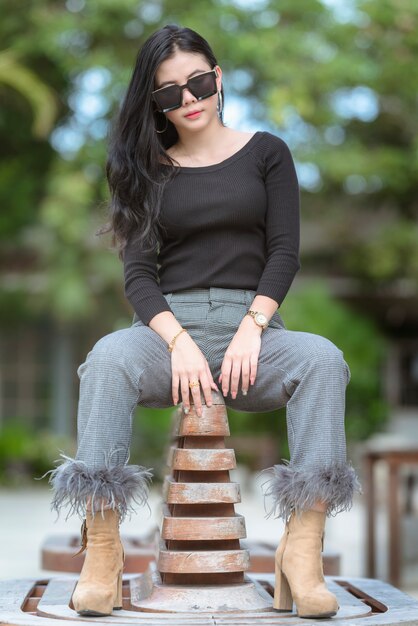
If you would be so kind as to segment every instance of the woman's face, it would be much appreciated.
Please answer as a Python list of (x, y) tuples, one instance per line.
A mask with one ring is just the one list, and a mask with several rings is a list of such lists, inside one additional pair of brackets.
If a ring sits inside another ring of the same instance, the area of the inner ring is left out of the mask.
[[(169, 121), (173, 123), (179, 133), (183, 130), (201, 129), (217, 116), (218, 93), (199, 101), (186, 87), (182, 93), (182, 107), (165, 113)], [(196, 53), (177, 51), (173, 57), (164, 61), (159, 65), (155, 77), (154, 89), (171, 84), (184, 85), (191, 77), (213, 69), (203, 55)], [(217, 79), (216, 77), (217, 91), (220, 91), (222, 72), (220, 67), (216, 65)], [(201, 111), (198, 115), (191, 117), (186, 117), (192, 111)]]

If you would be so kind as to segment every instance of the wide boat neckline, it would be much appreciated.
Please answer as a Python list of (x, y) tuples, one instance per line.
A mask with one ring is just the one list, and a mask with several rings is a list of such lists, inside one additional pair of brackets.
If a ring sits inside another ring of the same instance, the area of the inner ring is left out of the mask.
[[(244, 145), (237, 151), (225, 159), (215, 164), (204, 166), (172, 166), (177, 170), (184, 172), (201, 172), (212, 171), (223, 167), (235, 161), (246, 153), (252, 146), (260, 138), (264, 131), (256, 131)], [(169, 164), (162, 163), (163, 166), (170, 167)]]

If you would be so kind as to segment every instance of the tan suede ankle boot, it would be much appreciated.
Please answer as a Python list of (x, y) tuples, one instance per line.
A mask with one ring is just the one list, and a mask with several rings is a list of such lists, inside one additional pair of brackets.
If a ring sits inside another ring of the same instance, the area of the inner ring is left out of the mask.
[(308, 618), (330, 617), (335, 615), (340, 608), (336, 596), (328, 590), (324, 579), (322, 557), (324, 529), (326, 514), (315, 510), (301, 511), (300, 517), (293, 512), (288, 521), (275, 555), (275, 587), (273, 607), (285, 611), (292, 611), (293, 601), (295, 602), (298, 616)]
[(87, 546), (87, 552), (78, 582), (72, 596), (72, 600), (75, 611), (81, 615), (98, 616), (110, 615), (113, 609), (122, 609), (122, 578), (124, 562), (124, 553), (119, 534), (119, 513), (111, 509), (103, 509), (103, 518), (101, 511), (96, 511), (94, 517), (88, 510), (82, 529), (82, 546), (81, 553)]

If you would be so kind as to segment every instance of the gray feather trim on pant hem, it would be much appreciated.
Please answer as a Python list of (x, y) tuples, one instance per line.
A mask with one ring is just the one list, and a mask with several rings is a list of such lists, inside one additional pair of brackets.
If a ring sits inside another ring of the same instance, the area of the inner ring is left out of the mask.
[[(334, 516), (339, 512), (351, 510), (352, 500), (355, 489), (362, 495), (363, 491), (353, 466), (348, 462), (343, 463), (333, 462), (325, 466), (311, 468), (290, 466), (288, 461), (283, 458), (284, 464), (278, 464), (264, 470), (260, 474), (267, 473), (271, 477), (261, 486), (268, 485), (264, 492), (264, 505), (267, 519), (274, 514), (287, 522), (292, 512), (299, 514), (304, 510), (310, 509), (318, 501), (328, 502), (326, 516)], [(270, 510), (266, 510), (265, 498), (272, 495), (273, 504)]]
[(82, 519), (86, 517), (87, 501), (91, 499), (90, 509), (94, 517), (95, 512), (102, 511), (107, 507), (118, 511), (121, 523), (128, 513), (135, 512), (132, 503), (148, 506), (149, 484), (152, 478), (152, 468), (147, 469), (137, 465), (111, 465), (109, 455), (101, 468), (92, 469), (83, 461), (72, 458), (60, 452), (60, 455), (64, 460), (60, 465), (44, 474), (41, 479), (50, 474), (49, 481), (54, 493), (51, 505), (51, 510), (55, 510), (58, 518), (62, 507), (71, 506), (66, 518), (75, 513)]

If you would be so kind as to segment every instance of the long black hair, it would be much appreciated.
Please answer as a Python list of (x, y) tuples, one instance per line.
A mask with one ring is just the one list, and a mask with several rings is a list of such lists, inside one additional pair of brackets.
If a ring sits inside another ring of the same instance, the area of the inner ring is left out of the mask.
[[(134, 235), (143, 250), (147, 251), (153, 249), (160, 243), (159, 222), (161, 199), (165, 183), (175, 175), (174, 161), (165, 150), (177, 142), (178, 134), (175, 127), (164, 114), (156, 110), (151, 95), (157, 70), (161, 62), (173, 56), (177, 50), (202, 54), (207, 60), (211, 68), (217, 65), (217, 61), (207, 41), (194, 30), (174, 24), (168, 24), (152, 34), (139, 50), (131, 79), (121, 106), (112, 124), (106, 166), (106, 174), (111, 195), (109, 205), (110, 221), (95, 234), (112, 233), (112, 245), (117, 247), (120, 259), (130, 238)], [(159, 164), (162, 159), (172, 167), (161, 168)], [(223, 107), (218, 114), (223, 126)], [(164, 133), (156, 133), (165, 127)], [(222, 103), (224, 93), (221, 87)]]

